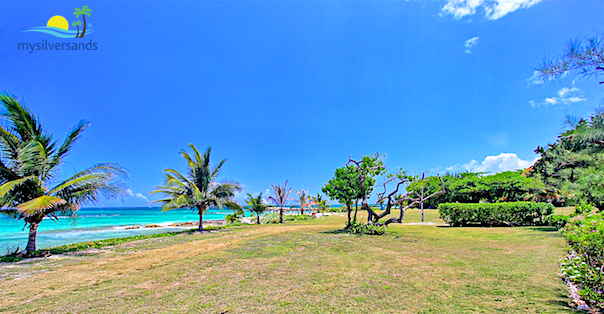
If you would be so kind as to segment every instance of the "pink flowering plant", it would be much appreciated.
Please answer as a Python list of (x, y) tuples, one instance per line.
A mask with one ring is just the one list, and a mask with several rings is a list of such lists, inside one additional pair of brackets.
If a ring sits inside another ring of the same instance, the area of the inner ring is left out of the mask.
[(575, 284), (579, 289), (579, 293), (584, 300), (593, 308), (604, 309), (604, 215), (601, 213), (585, 212), (584, 213), (573, 217), (570, 222), (566, 225), (562, 232), (564, 236), (569, 244), (569, 255), (561, 263), (561, 271), (563, 276)]

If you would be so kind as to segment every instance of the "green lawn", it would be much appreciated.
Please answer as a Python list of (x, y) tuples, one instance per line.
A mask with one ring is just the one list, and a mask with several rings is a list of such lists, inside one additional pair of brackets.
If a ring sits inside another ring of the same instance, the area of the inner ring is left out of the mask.
[[(436, 225), (391, 225), (386, 236), (355, 236), (336, 231), (344, 225), (344, 216), (274, 225), (234, 227), (208, 234), (180, 234), (168, 237), (145, 239), (49, 259), (0, 265), (4, 279), (0, 283), (0, 312), (95, 312), (182, 313), (433, 313), (572, 313), (567, 304), (567, 291), (558, 276), (558, 259), (563, 257), (565, 244), (559, 234), (546, 228), (452, 228), (444, 226), (435, 210), (427, 210), (427, 219)], [(419, 211), (410, 211), (405, 217), (405, 222), (418, 222)]]

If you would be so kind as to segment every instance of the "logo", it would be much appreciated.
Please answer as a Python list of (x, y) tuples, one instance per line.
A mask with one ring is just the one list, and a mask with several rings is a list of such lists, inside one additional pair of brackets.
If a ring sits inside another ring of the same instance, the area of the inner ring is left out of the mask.
[[(70, 24), (75, 28), (73, 29), (69, 29), (70, 25), (66, 18), (60, 15), (52, 16), (48, 21), (46, 27), (35, 27), (23, 32), (40, 32), (49, 34), (61, 38), (81, 38), (93, 32), (93, 30), (87, 27), (86, 16), (90, 17), (91, 10), (86, 5), (81, 8), (75, 8), (73, 14), (78, 19)], [(78, 20), (81, 16), (83, 21)]]
[(87, 23), (86, 17), (90, 17), (92, 10), (86, 5), (81, 8), (75, 8), (73, 14), (77, 20), (71, 22), (72, 29), (70, 29), (70, 25), (68, 21), (65, 17), (58, 15), (52, 16), (48, 21), (46, 26), (36, 27), (22, 32), (36, 32), (48, 34), (59, 38), (76, 39), (74, 42), (51, 42), (44, 40), (35, 43), (29, 42), (24, 42), (18, 43), (18, 50), (27, 51), (32, 54), (35, 51), (93, 51), (98, 49), (97, 43), (92, 41), (86, 42), (78, 40), (94, 32)]

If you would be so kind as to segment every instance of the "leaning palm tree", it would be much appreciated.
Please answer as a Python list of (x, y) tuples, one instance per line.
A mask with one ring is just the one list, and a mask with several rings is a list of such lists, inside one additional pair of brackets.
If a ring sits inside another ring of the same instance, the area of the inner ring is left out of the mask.
[(156, 187), (152, 194), (159, 193), (164, 194), (165, 198), (152, 202), (153, 203), (162, 203), (162, 210), (166, 211), (185, 208), (190, 209), (198, 213), (199, 217), (199, 223), (198, 230), (203, 231), (203, 213), (211, 207), (217, 207), (221, 209), (225, 207), (243, 213), (242, 207), (233, 200), (235, 193), (241, 190), (241, 186), (236, 183), (220, 183), (215, 181), (227, 159), (223, 159), (213, 170), (210, 166), (210, 157), (211, 147), (208, 147), (203, 155), (200, 154), (193, 144), (189, 144), (194, 153), (193, 157), (189, 155), (186, 151), (181, 150), (180, 155), (187, 160), (188, 172), (186, 176), (181, 174), (175, 170), (171, 169), (164, 170), (165, 174), (165, 185)]
[(36, 250), (37, 229), (45, 217), (56, 220), (58, 214), (74, 217), (80, 205), (96, 202), (102, 198), (117, 198), (125, 193), (119, 180), (127, 177), (126, 169), (117, 164), (105, 163), (96, 165), (83, 171), (78, 172), (65, 180), (55, 183), (61, 165), (76, 141), (89, 123), (82, 121), (72, 130), (59, 148), (51, 135), (47, 133), (34, 115), (11, 95), (2, 94), (0, 100), (7, 111), (3, 116), (5, 128), (0, 126), (0, 212), (24, 220), (25, 226), (29, 228), (29, 237), (25, 252), (30, 253)]
[(270, 185), (273, 189), (274, 196), (270, 196), (269, 195), (268, 200), (273, 202), (274, 203), (279, 207), (280, 219), (280, 223), (283, 223), (283, 208), (287, 202), (289, 199), (290, 201), (289, 195), (291, 191), (291, 188), (287, 190), (287, 181), (288, 183), (287, 179), (284, 184), (281, 186), (276, 186)]
[(82, 25), (81, 21), (77, 20), (79, 21), (76, 21), (72, 22), (72, 26), (76, 26), (77, 28), (77, 33), (75, 37), (76, 38), (80, 37), (79, 36), (79, 31), (80, 33), (79, 26)]
[(245, 201), (248, 205), (248, 210), (256, 214), (257, 218), (257, 224), (260, 224), (260, 215), (266, 211), (267, 209), (267, 205), (262, 203), (262, 193), (260, 193), (257, 197), (253, 197), (252, 195), (248, 193), (248, 200)]
[(310, 208), (311, 202), (310, 196), (307, 195), (308, 191), (308, 190), (303, 189), (305, 190), (297, 191), (296, 194), (297, 194), (299, 198), (300, 208), (300, 214), (303, 215), (304, 215), (304, 209), (308, 207), (309, 208)]
[(75, 8), (74, 11), (73, 15), (75, 15), (77, 19), (81, 15), (83, 18), (83, 29), (81, 34), (79, 37), (79, 38), (83, 38), (86, 32), (86, 28), (87, 26), (85, 17), (86, 15), (90, 16), (90, 14), (91, 10), (86, 6), (84, 6), (80, 9), (81, 8)]

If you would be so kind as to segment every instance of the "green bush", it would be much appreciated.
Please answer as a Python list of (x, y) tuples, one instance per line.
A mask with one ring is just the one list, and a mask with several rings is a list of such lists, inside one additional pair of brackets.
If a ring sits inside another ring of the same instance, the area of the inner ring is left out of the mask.
[(381, 235), (385, 234), (386, 230), (386, 226), (384, 225), (380, 225), (366, 224), (353, 222), (348, 228), (348, 231), (354, 234), (380, 235)]
[(290, 221), (307, 220), (312, 219), (314, 218), (310, 215), (303, 215), (297, 214), (299, 215), (288, 215), (284, 216), (284, 221)]
[(264, 216), (264, 221), (263, 219), (262, 224), (275, 224), (280, 222), (280, 214), (278, 213), (270, 213)]
[(548, 215), (550, 216), (545, 216), (543, 221), (544, 225), (549, 226), (560, 228), (564, 227), (570, 220), (570, 217), (565, 215)]
[(602, 213), (584, 213), (584, 214), (573, 217), (563, 230), (562, 233), (569, 244), (571, 252), (564, 262), (561, 263), (562, 269), (562, 274), (578, 286), (581, 297), (592, 307), (604, 309), (604, 217)]
[(440, 217), (448, 224), (454, 226), (479, 225), (485, 225), (489, 226), (498, 225), (506, 225), (513, 226), (542, 224), (544, 217), (553, 213), (554, 207), (548, 203), (524, 202), (511, 202), (507, 203), (441, 203), (438, 207)]

